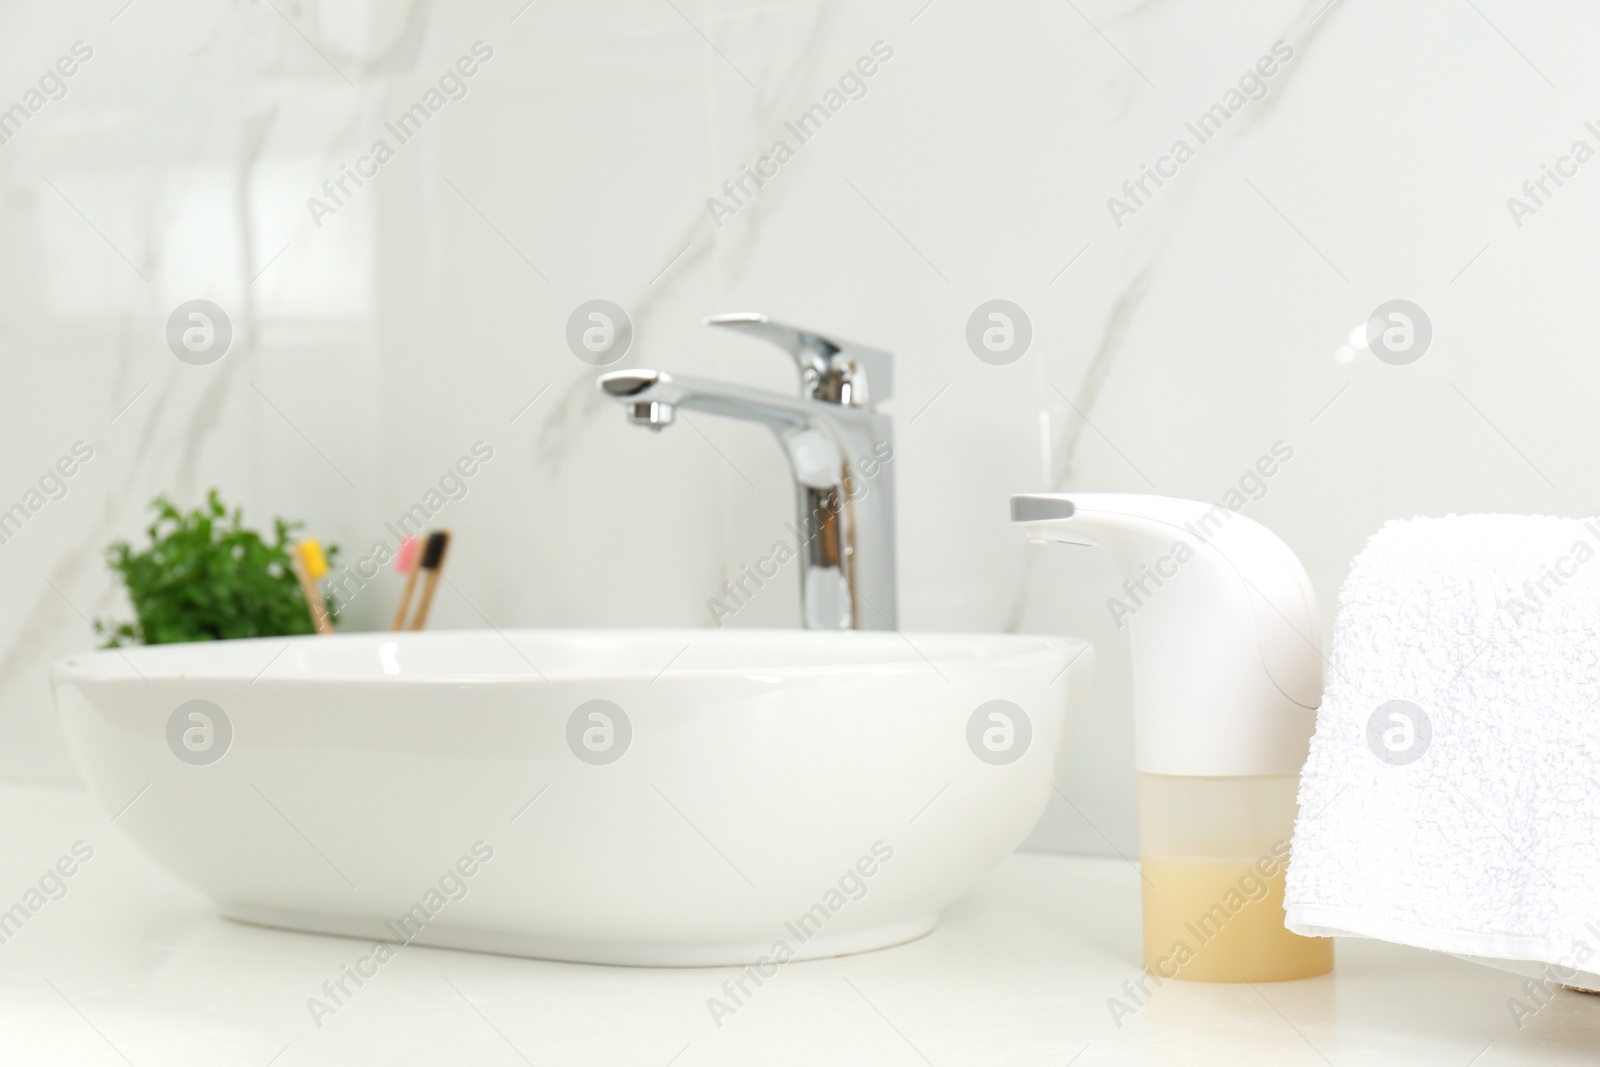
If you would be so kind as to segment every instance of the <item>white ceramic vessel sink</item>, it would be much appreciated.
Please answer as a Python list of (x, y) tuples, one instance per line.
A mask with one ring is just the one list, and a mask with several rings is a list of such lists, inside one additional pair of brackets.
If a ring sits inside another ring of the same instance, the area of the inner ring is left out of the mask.
[(932, 930), (938, 913), (1023, 840), (1046, 806), (1070, 707), (1082, 700), (1092, 656), (1080, 640), (1021, 636), (750, 630), (569, 631), (372, 634), (252, 640), (94, 652), (60, 661), (51, 673), (58, 711), (84, 777), (118, 826), (159, 865), (205, 894), (231, 919), (323, 933), (586, 962), (655, 965), (716, 965), (843, 954), (904, 942)]

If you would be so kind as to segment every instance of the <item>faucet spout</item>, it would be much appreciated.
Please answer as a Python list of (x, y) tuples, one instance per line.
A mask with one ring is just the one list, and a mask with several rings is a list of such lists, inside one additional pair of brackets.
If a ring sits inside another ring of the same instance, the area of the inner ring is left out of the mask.
[(601, 377), (597, 383), (605, 393), (624, 402), (629, 422), (658, 432), (675, 421), (676, 409), (672, 403), (661, 399), (634, 399), (652, 388), (662, 376), (652, 371), (619, 371)]
[[(896, 629), (897, 599), (895, 568), (892, 421), (865, 403), (866, 377), (857, 360), (842, 395), (857, 398), (855, 403), (787, 396), (730, 383), (680, 376), (648, 369), (614, 371), (598, 377), (596, 387), (624, 406), (629, 422), (658, 431), (673, 422), (679, 408), (766, 425), (785, 451), (797, 488), (799, 522), (788, 524), (790, 556), (799, 557), (802, 611), (808, 629)], [(887, 354), (864, 350), (887, 362)]]

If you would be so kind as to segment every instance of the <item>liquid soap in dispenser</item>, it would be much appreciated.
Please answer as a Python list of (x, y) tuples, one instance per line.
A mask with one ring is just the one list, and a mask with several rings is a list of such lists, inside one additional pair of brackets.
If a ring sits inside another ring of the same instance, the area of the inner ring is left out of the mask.
[(1252, 520), (1218, 505), (1151, 495), (1104, 493), (1012, 496), (1012, 521), (1024, 526), (1031, 541), (1096, 546), (1110, 554), (1124, 578), (1121, 596), (1107, 603), (1119, 627), (1130, 629), (1140, 820), (1145, 967), (1158, 977), (1217, 982), (1276, 981), (1314, 976), (1332, 970), (1332, 940), (1294, 935), (1284, 927), (1284, 881), (1295, 817), (1299, 770), (1306, 759), (1323, 685), (1320, 629), (1314, 593), (1301, 562), (1276, 535)]

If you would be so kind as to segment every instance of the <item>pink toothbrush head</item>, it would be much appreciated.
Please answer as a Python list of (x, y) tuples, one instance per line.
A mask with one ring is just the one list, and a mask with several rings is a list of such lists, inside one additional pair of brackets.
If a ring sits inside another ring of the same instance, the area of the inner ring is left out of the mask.
[(406, 573), (410, 572), (415, 562), (420, 546), (419, 538), (412, 536), (406, 536), (398, 547), (394, 562), (394, 570), (399, 573)]

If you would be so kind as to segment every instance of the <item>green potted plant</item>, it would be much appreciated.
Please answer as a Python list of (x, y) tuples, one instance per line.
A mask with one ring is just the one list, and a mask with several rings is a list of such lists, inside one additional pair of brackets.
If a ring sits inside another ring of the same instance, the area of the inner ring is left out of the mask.
[[(108, 565), (120, 576), (134, 609), (133, 622), (96, 621), (95, 628), (109, 647), (305, 634), (313, 633), (311, 616), (294, 571), (290, 533), (301, 525), (274, 518), (271, 541), (243, 525), (241, 509), (228, 510), (212, 488), (204, 505), (185, 513), (163, 494), (150, 505), (156, 517), (147, 529), (150, 545), (137, 550), (124, 541), (112, 542), (107, 551)], [(331, 562), (338, 549), (330, 544), (325, 551)]]

